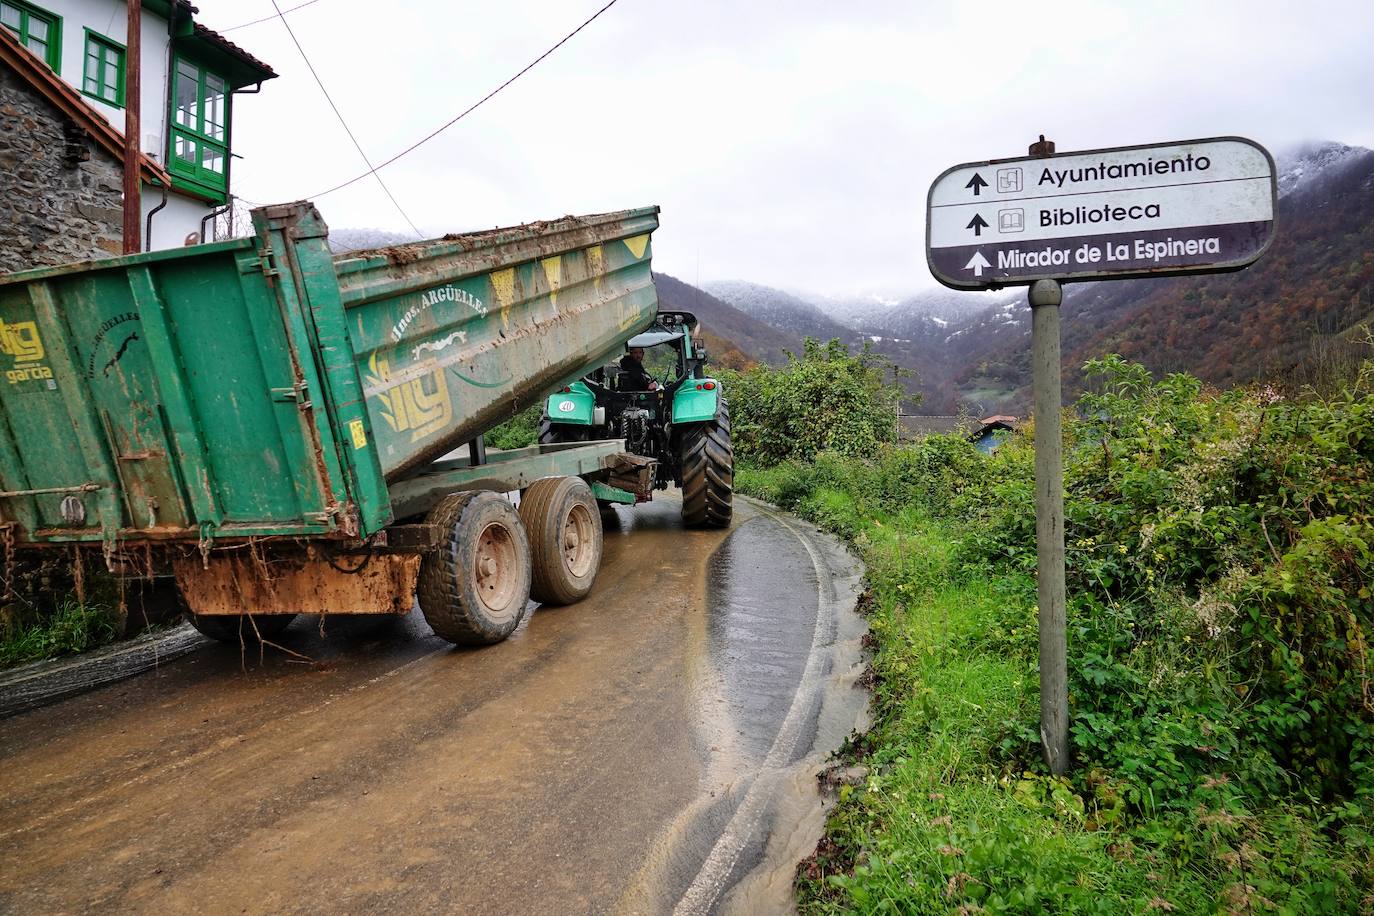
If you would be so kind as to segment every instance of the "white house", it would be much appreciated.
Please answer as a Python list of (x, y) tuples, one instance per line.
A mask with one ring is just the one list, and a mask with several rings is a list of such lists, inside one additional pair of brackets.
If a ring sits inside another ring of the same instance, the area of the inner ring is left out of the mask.
[[(222, 36), (194, 21), (198, 9), (186, 0), (142, 0), (140, 148), (172, 177), (169, 190), (144, 182), (142, 196), (146, 250), (181, 246), (191, 234), (200, 238), (211, 217), (228, 203), (232, 174), (232, 118), (236, 95), (256, 92), (262, 83), (277, 76), (272, 68)], [(125, 114), (127, 8), (121, 0), (0, 0), (0, 22), (122, 134)]]

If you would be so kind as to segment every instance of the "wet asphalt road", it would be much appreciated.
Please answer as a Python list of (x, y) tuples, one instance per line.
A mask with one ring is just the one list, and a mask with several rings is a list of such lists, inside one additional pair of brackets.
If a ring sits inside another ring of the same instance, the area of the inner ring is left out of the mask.
[(792, 869), (815, 843), (823, 820), (813, 774), (861, 716), (863, 693), (856, 686), (862, 625), (852, 613), (859, 569), (836, 544), (799, 521), (741, 502), (730, 532), (683, 532), (673, 495), (635, 510), (619, 510), (620, 526), (607, 529), (604, 564), (593, 594), (577, 606), (537, 610), (507, 643), (480, 650), (456, 650), (430, 633), (418, 611), (377, 631), (299, 619), (280, 641), (306, 659), (214, 646), (132, 680), (0, 722), (0, 912), (408, 912), (519, 913), (781, 911), (789, 906)]

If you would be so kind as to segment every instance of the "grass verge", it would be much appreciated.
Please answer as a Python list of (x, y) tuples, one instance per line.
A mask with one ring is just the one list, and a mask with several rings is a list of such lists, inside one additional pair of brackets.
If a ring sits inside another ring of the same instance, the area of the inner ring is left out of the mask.
[[(1051, 777), (1027, 757), (1037, 716), (1035, 581), (1010, 565), (960, 566), (956, 525), (916, 509), (882, 512), (832, 473), (818, 481), (810, 466), (793, 464), (762, 470), (739, 468), (736, 479), (740, 491), (782, 505), (850, 539), (867, 563), (872, 596), (869, 621), (874, 640), (874, 727), (847, 751), (868, 773), (862, 785), (842, 787), (822, 845), (800, 874), (799, 903), (807, 913), (1140, 912), (1362, 912), (1370, 909), (1370, 842), (1362, 812), (1245, 792), (1223, 770), (1201, 779), (1186, 798), (1154, 799), (1132, 795), (1127, 787), (1143, 783), (1117, 765), (1081, 765), (1072, 779)], [(1168, 747), (1119, 757), (1129, 760), (1170, 756)], [(1159, 718), (1172, 724), (1173, 709), (1162, 709)], [(1144, 729), (1152, 741), (1165, 731)]]
[(71, 599), (60, 603), (51, 614), (38, 616), (27, 620), (6, 615), (0, 623), (0, 668), (87, 651), (111, 643), (118, 634), (117, 617), (113, 610), (102, 605), (85, 606)]

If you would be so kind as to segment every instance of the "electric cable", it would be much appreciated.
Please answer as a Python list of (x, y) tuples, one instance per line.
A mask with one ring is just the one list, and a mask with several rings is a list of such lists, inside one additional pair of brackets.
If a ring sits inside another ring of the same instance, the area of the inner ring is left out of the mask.
[(614, 5), (619, 0), (610, 0), (604, 6), (525, 67), (471, 106), (444, 124), (409, 147), (374, 168), (369, 161), (369, 170), (355, 177), (314, 195), (310, 195), (309, 199), (317, 199), (349, 186), (365, 178), (394, 163), (436, 137), (488, 101), (537, 65), (584, 29)]
[[(275, 14), (227, 28), (217, 30), (222, 34), (265, 22), (278, 18), (276, 14)], [(293, 12), (321, 1), (319, 0), (305, 0), (307, 1), (280, 12), (283, 14)]]
[(380, 176), (336, 105), (281, 10), (276, 0), (271, 0), (273, 6), (277, 11), (277, 16), (281, 21), (340, 123), (369, 169), (364, 175), (374, 175), (382, 189), (409, 226), (415, 232), (417, 239), (425, 236), (406, 213)]

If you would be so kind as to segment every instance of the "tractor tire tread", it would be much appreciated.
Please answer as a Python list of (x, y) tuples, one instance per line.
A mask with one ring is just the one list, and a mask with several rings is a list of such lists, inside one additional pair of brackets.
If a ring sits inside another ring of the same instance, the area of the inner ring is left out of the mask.
[(731, 442), (728, 405), (723, 400), (716, 420), (690, 427), (683, 435), (681, 464), (682, 470), (683, 519), (688, 526), (723, 528), (729, 526), (732, 515), (733, 479), (733, 450)]
[[(522, 494), (519, 512), (529, 540), (531, 563), (531, 597), (540, 603), (554, 605), (568, 605), (581, 600), (590, 590), (600, 563), (601, 549), (601, 517), (589, 487), (578, 477), (550, 477), (535, 481)], [(562, 530), (556, 516), (561, 516), (564, 502), (575, 497), (587, 507), (595, 528), (595, 561), (585, 582), (578, 582), (565, 570), (560, 542)]]
[(417, 587), (417, 598), (426, 620), (437, 635), (452, 643), (460, 645), (491, 645), (502, 641), (518, 626), (525, 613), (524, 602), (512, 621), (495, 623), (470, 605), (466, 594), (469, 575), (468, 565), (460, 555), (460, 539), (466, 516), (479, 497), (492, 496), (484, 491), (452, 493), (440, 501), (427, 516), (427, 523), (440, 528), (444, 535), (440, 546), (422, 559)]

